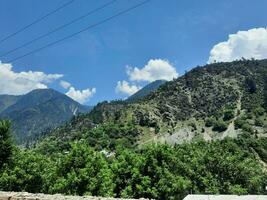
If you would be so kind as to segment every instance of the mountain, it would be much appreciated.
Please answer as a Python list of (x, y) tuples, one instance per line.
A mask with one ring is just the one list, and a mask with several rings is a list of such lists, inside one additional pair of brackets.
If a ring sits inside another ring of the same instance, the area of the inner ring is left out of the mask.
[(189, 141), (222, 139), (226, 137), (236, 137), (248, 135), (255, 137), (267, 136), (267, 60), (242, 60), (225, 63), (216, 63), (194, 68), (184, 75), (172, 81), (166, 83), (150, 94), (139, 101), (135, 102), (116, 101), (99, 103), (90, 113), (76, 117), (69, 123), (51, 132), (49, 137), (39, 144), (41, 148), (46, 148), (45, 150), (49, 152), (46, 145), (53, 143), (53, 152), (55, 148), (63, 149), (69, 146), (69, 142), (76, 140), (83, 139), (87, 140), (89, 144), (98, 149), (113, 149), (117, 146), (134, 147), (154, 142), (167, 143), (172, 145)]
[(1, 104), (0, 109), (0, 118), (5, 119), (10, 119), (12, 122), (12, 129), (15, 135), (16, 139), (19, 143), (29, 139), (30, 137), (34, 137), (38, 135), (47, 129), (51, 129), (71, 119), (71, 118), (79, 113), (84, 113), (89, 111), (91, 107), (88, 107), (81, 105), (67, 96), (61, 93), (51, 89), (38, 89), (32, 91), (27, 94), (19, 96), (4, 95), (0, 95), (0, 100)]
[(149, 84), (144, 87), (129, 97), (128, 97), (127, 101), (136, 101), (150, 94), (150, 93), (155, 91), (156, 90), (162, 85), (168, 81), (164, 80), (156, 80)]
[(10, 106), (14, 104), (18, 101), (21, 96), (9, 95), (0, 95), (0, 113)]

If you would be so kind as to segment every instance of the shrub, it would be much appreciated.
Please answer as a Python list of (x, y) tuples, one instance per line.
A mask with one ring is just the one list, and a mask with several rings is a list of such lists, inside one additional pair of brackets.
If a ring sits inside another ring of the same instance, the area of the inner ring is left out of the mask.
[(253, 133), (254, 132), (253, 128), (248, 122), (241, 118), (238, 118), (234, 121), (235, 129), (241, 129), (249, 133)]
[(229, 193), (231, 194), (244, 195), (248, 193), (246, 188), (244, 188), (239, 185), (230, 185), (229, 188)]
[(226, 130), (228, 126), (227, 125), (224, 121), (220, 120), (217, 121), (216, 120), (213, 126), (213, 129), (211, 130), (215, 131), (222, 132)]
[(189, 122), (189, 126), (193, 127), (192, 128), (192, 132), (193, 131), (197, 130), (197, 124), (196, 126), (195, 122)]
[(235, 129), (241, 129), (244, 124), (246, 123), (245, 120), (241, 119), (242, 118), (238, 118), (234, 121)]
[(233, 110), (227, 110), (224, 112), (224, 116), (223, 120), (226, 121), (227, 121), (234, 118), (235, 114)]
[(205, 126), (208, 127), (212, 127), (215, 121), (213, 118), (207, 118), (205, 122)]
[(263, 120), (259, 119), (261, 118), (256, 118), (255, 121), (255, 125), (258, 126), (262, 127), (264, 124)]
[(245, 80), (249, 93), (255, 93), (257, 89), (255, 81), (251, 79), (247, 79)]
[(265, 109), (261, 107), (256, 107), (258, 108), (255, 108), (254, 112), (256, 116), (262, 116), (264, 114), (265, 110)]
[(254, 131), (252, 127), (249, 123), (244, 123), (242, 126), (242, 130), (243, 130), (249, 133), (253, 133)]
[(249, 119), (253, 119), (253, 113), (249, 112), (248, 111), (246, 118)]

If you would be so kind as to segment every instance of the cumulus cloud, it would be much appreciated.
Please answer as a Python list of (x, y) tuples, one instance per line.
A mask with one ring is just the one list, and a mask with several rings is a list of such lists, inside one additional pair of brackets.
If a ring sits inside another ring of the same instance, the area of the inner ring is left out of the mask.
[(208, 62), (211, 63), (215, 61), (224, 62), (232, 61), (235, 60), (243, 58), (250, 59), (252, 58), (259, 59), (267, 58), (267, 28), (256, 28), (246, 31), (238, 31), (238, 32), (234, 34), (230, 34), (227, 41), (222, 42), (215, 45), (210, 52), (210, 54)]
[(59, 84), (65, 89), (69, 89), (68, 90), (65, 94), (74, 100), (82, 104), (88, 102), (91, 97), (93, 97), (96, 92), (96, 88), (91, 88), (93, 89), (88, 88), (83, 90), (77, 90), (73, 87), (71, 83), (67, 82), (68, 81), (61, 80)]
[(126, 81), (119, 81), (118, 80), (117, 85), (115, 89), (116, 93), (120, 93), (125, 94), (128, 96), (133, 94), (137, 92), (137, 91), (141, 89), (142, 88), (133, 84), (131, 85)]
[(71, 86), (66, 94), (68, 96), (78, 102), (82, 104), (88, 101), (89, 101), (89, 100), (96, 92), (96, 88), (94, 88), (90, 89), (90, 88), (82, 90), (77, 90), (72, 86)]
[(62, 77), (64, 76), (61, 74), (45, 74), (44, 72), (34, 71), (27, 71), (17, 72), (13, 71), (12, 66), (11, 64), (7, 64), (3, 63), (2, 64), (0, 60), (0, 94), (4, 94), (19, 95), (27, 93), (35, 89), (43, 89), (47, 88), (47, 84), (52, 82)]
[(169, 61), (160, 59), (152, 59), (148, 61), (148, 62), (144, 67), (140, 69), (136, 67), (132, 68), (133, 67), (127, 67), (127, 73), (131, 81), (145, 81), (152, 82), (156, 80), (166, 80), (168, 81), (178, 77), (178, 73), (177, 73), (175, 68)]
[(59, 86), (61, 86), (65, 89), (67, 89), (71, 87), (71, 83), (67, 82), (68, 81), (61, 80), (59, 84), (61, 85)]

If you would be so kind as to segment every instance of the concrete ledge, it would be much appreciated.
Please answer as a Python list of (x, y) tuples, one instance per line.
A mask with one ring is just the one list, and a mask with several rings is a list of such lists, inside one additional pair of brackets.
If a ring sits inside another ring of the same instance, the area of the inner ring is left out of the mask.
[[(82, 196), (66, 196), (58, 194), (53, 195), (39, 194), (33, 194), (25, 192), (0, 192), (0, 200), (122, 200), (124, 199), (116, 198), (110, 198), (86, 196), (80, 197)], [(126, 199), (129, 200), (135, 200), (133, 199)], [(144, 199), (139, 199), (142, 200), (146, 200)], [(126, 200), (125, 198), (124, 200)]]

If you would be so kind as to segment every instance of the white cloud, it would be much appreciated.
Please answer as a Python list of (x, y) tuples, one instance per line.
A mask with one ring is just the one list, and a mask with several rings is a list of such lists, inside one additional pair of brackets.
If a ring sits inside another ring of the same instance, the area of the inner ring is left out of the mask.
[(71, 87), (71, 83), (67, 82), (68, 81), (61, 80), (59, 84), (61, 85), (59, 86), (61, 86), (65, 89), (67, 89)]
[(93, 97), (96, 92), (96, 88), (91, 88), (93, 89), (88, 88), (83, 90), (77, 90), (73, 87), (71, 83), (67, 82), (68, 81), (61, 80), (59, 84), (65, 89), (69, 89), (65, 94), (74, 100), (82, 104), (88, 102), (91, 97)]
[(222, 42), (215, 45), (210, 52), (210, 56), (208, 62), (210, 63), (216, 61), (222, 62), (226, 62), (235, 60), (243, 58), (250, 59), (252, 58), (259, 59), (267, 58), (267, 28), (255, 28), (247, 31), (239, 31), (235, 34), (230, 34), (227, 41)]
[(141, 89), (142, 88), (133, 84), (131, 85), (126, 81), (119, 81), (118, 80), (117, 85), (115, 89), (116, 93), (120, 93), (125, 94), (128, 96), (133, 94), (137, 92), (137, 91)]
[(133, 68), (129, 67), (127, 69), (127, 73), (131, 81), (145, 81), (152, 82), (156, 80), (168, 80), (168, 81), (178, 77), (178, 72), (177, 74), (176, 70), (169, 61), (160, 59), (152, 59), (148, 61), (148, 62), (144, 67), (140, 69), (136, 67)]
[(90, 89), (90, 88), (82, 90), (77, 90), (73, 87), (72, 86), (68, 89), (70, 90), (65, 94), (68, 96), (78, 102), (82, 104), (88, 101), (89, 101), (89, 100), (96, 92), (96, 88), (94, 88)]
[(11, 64), (7, 64), (3, 63), (2, 64), (0, 60), (0, 94), (6, 94), (19, 95), (27, 93), (35, 89), (42, 89), (47, 88), (47, 84), (52, 82), (62, 77), (64, 76), (61, 74), (45, 74), (44, 72), (32, 71), (27, 71), (17, 72), (13, 71), (12, 66)]

